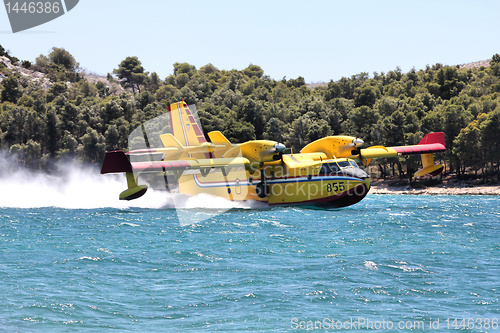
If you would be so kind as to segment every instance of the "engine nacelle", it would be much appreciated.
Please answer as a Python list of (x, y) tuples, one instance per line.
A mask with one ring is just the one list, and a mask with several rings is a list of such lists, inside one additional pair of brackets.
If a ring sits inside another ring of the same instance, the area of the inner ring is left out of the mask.
[(321, 152), (325, 154), (328, 159), (339, 158), (346, 158), (352, 155), (352, 150), (357, 148), (364, 144), (363, 140), (354, 137), (346, 136), (330, 136), (317, 140), (305, 146), (301, 151), (301, 153), (308, 153)]

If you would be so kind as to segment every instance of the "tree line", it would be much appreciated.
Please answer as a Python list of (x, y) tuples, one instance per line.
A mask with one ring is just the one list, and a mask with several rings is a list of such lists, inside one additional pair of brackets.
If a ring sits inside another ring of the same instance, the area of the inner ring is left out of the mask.
[[(391, 146), (417, 144), (426, 132), (445, 131), (447, 151), (439, 156), (446, 164), (446, 172), (461, 175), (478, 172), (485, 177), (493, 176), (497, 178), (500, 173), (500, 55), (495, 54), (487, 67), (465, 69), (437, 64), (419, 70), (413, 69), (404, 74), (400, 68), (384, 73), (361, 73), (311, 89), (307, 85), (303, 77), (275, 80), (266, 75), (261, 67), (253, 64), (242, 70), (221, 70), (210, 64), (198, 68), (187, 63), (174, 63), (172, 75), (162, 79), (154, 72), (147, 72), (137, 57), (127, 57), (103, 80), (96, 82), (89, 81), (72, 55), (64, 49), (54, 47), (48, 55), (40, 55), (34, 63), (17, 59), (0, 46), (0, 55), (28, 70), (44, 74), (45, 79), (32, 79), (10, 68), (0, 61), (0, 72), (3, 78), (0, 85), (0, 149), (7, 150), (25, 165), (34, 168), (47, 168), (53, 159), (69, 158), (98, 163), (102, 160), (105, 150), (127, 149), (127, 138), (131, 131), (142, 123), (165, 112), (169, 104), (182, 100), (196, 105), (204, 131), (221, 130), (231, 141), (238, 142), (254, 139), (269, 139), (278, 141), (297, 152), (307, 143), (328, 135), (349, 135), (363, 139), (366, 144)], [(418, 168), (419, 158), (400, 158), (380, 162), (377, 166), (381, 176), (398, 175), (402, 177), (413, 173)]]

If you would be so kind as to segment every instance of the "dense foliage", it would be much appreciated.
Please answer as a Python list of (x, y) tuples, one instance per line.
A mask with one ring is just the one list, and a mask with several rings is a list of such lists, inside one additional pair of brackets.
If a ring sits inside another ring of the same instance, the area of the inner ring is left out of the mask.
[[(27, 165), (38, 168), (45, 166), (50, 159), (68, 157), (99, 163), (105, 150), (126, 149), (128, 134), (142, 122), (165, 112), (168, 104), (184, 99), (188, 104), (196, 104), (204, 131), (219, 130), (234, 142), (265, 138), (282, 142), (296, 152), (307, 143), (325, 136), (342, 134), (360, 137), (369, 145), (401, 145), (416, 144), (427, 132), (444, 131), (448, 150), (440, 158), (446, 162), (447, 172), (486, 171), (497, 174), (500, 170), (500, 55), (494, 55), (488, 67), (466, 69), (438, 64), (404, 73), (398, 68), (387, 73), (362, 73), (311, 89), (306, 85), (304, 78), (275, 80), (265, 75), (263, 69), (253, 64), (242, 70), (220, 70), (210, 64), (199, 68), (186, 63), (174, 63), (173, 74), (162, 80), (154, 73), (146, 73), (137, 57), (128, 57), (113, 70), (118, 80), (108, 73), (108, 80), (91, 83), (86, 79), (74, 58), (64, 49), (55, 48), (48, 56), (41, 55), (34, 64), (24, 61), (22, 66), (44, 73), (51, 83), (44, 86), (41, 80), (28, 79), (0, 62), (0, 72), (5, 77), (0, 83), (0, 148), (15, 153)], [(396, 167), (400, 175), (416, 170), (418, 159), (412, 158), (393, 161), (387, 171), (384, 163), (379, 164), (380, 171), (384, 176)], [(3, 54), (14, 62), (19, 61), (0, 48)]]

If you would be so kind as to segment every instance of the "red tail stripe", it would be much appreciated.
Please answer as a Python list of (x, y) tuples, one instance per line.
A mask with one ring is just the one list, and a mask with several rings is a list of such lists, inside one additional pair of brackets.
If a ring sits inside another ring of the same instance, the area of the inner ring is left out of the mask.
[(444, 133), (442, 132), (433, 132), (435, 133), (430, 133), (426, 134), (422, 140), (420, 141), (418, 145), (434, 144), (437, 143), (441, 144), (444, 146), (445, 146), (445, 142)]
[(398, 154), (409, 155), (415, 154), (432, 153), (443, 152), (445, 151), (445, 147), (443, 144), (439, 143), (435, 143), (431, 144), (427, 144), (414, 146), (392, 147)]

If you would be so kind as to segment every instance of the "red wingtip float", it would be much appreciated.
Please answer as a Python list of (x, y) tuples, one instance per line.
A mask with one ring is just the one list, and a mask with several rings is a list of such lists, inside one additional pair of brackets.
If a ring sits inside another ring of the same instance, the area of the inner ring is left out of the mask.
[(147, 185), (138, 185), (139, 178), (153, 187), (191, 195), (206, 193), (235, 201), (255, 200), (274, 205), (313, 205), (325, 207), (344, 207), (357, 203), (365, 197), (370, 188), (370, 180), (366, 172), (359, 167), (358, 163), (368, 166), (372, 159), (421, 154), (423, 168), (415, 173), (415, 177), (430, 177), (442, 173), (443, 166), (434, 164), (434, 154), (445, 151), (444, 134), (440, 132), (425, 135), (418, 145), (393, 147), (375, 146), (362, 149), (363, 140), (347, 136), (330, 136), (315, 141), (307, 145), (297, 154), (284, 154), (285, 145), (271, 140), (254, 140), (239, 144), (232, 144), (219, 130), (208, 133), (211, 142), (207, 142), (194, 112), (183, 101), (169, 105), (167, 114), (156, 118), (138, 127), (129, 138), (130, 151), (126, 153), (119, 151), (107, 152), (103, 163), (101, 173), (125, 172), (129, 189), (120, 194), (120, 199), (127, 200), (138, 198), (146, 193)]

